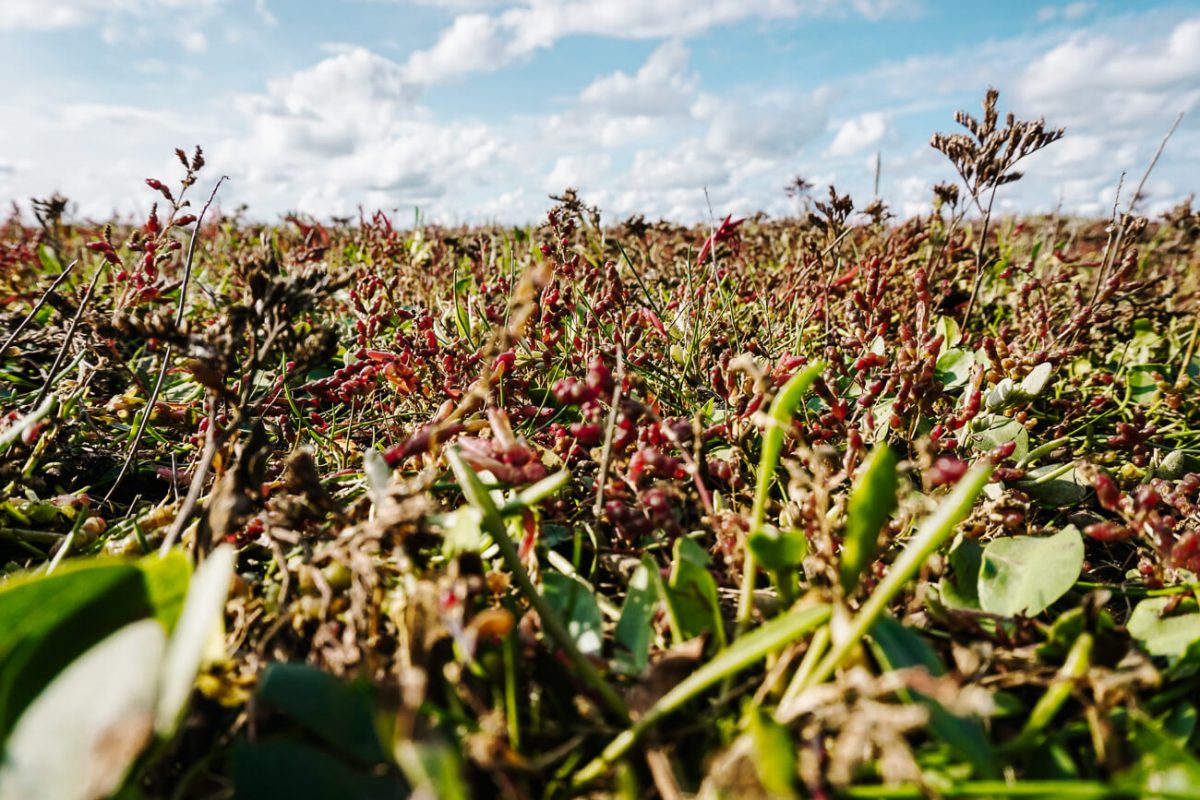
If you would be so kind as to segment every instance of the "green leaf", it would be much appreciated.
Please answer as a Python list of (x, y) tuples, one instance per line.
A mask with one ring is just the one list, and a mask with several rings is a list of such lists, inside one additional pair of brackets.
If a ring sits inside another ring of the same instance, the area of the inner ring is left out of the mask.
[(309, 665), (286, 663), (273, 663), (265, 670), (256, 694), (257, 703), (278, 710), (343, 755), (363, 764), (374, 764), (386, 761), (387, 757), (376, 728), (370, 687), (362, 682), (347, 682)]
[(1016, 445), (1012, 458), (1020, 461), (1028, 452), (1029, 448), (1028, 430), (1021, 423), (1013, 419), (997, 415), (981, 415), (976, 422), (977, 427), (968, 437), (969, 444), (975, 449), (982, 452), (989, 452), (1002, 444), (1014, 441)]
[(1136, 712), (1131, 715), (1132, 722), (1131, 741), (1140, 756), (1139, 762), (1119, 779), (1118, 784), (1133, 789), (1136, 796), (1150, 800), (1161, 798), (1196, 797), (1196, 787), (1200, 785), (1200, 762), (1156, 723)]
[(944, 351), (937, 360), (935, 367), (935, 378), (948, 389), (962, 387), (968, 383), (975, 364), (975, 356), (972, 351), (956, 348), (952, 348)]
[[(782, 448), (785, 430), (790, 423), (793, 415), (824, 368), (823, 362), (816, 362), (791, 377), (779, 391), (772, 402), (768, 416), (769, 423), (763, 435), (750, 528), (751, 534), (764, 526), (770, 492)], [(737, 614), (740, 628), (749, 622), (753, 607), (752, 598), (757, 569), (753, 552), (747, 548)]]
[(904, 586), (918, 574), (929, 557), (951, 537), (957, 525), (969, 515), (976, 499), (982, 491), (992, 472), (994, 466), (985, 460), (974, 465), (956, 484), (950, 494), (943, 498), (934, 512), (923, 520), (887, 573), (864, 602), (840, 640), (834, 642), (833, 646), (798, 689), (803, 690), (827, 680), (851, 653), (855, 651), (877, 621)]
[(983, 546), (975, 539), (963, 538), (950, 550), (949, 561), (954, 574), (949, 578), (943, 577), (939, 583), (940, 596), (943, 604), (950, 608), (971, 609), (979, 609), (978, 578), (982, 560)]
[(796, 607), (745, 634), (704, 663), (664, 695), (629, 727), (612, 740), (602, 753), (574, 775), (572, 785), (577, 789), (596, 779), (635, 744), (647, 730), (713, 685), (733, 675), (793, 642), (828, 621), (830, 610), (825, 604), (805, 607)]
[(1071, 589), (1081, 572), (1084, 555), (1083, 538), (1074, 526), (1069, 526), (1051, 537), (1017, 536), (994, 540), (984, 548), (978, 583), (980, 606), (986, 612), (1007, 616), (1039, 614)]
[[(945, 743), (956, 750), (972, 764), (978, 774), (993, 778), (998, 774), (996, 755), (979, 720), (954, 715), (937, 700), (917, 691), (906, 690), (901, 693), (906, 702), (916, 702), (928, 708), (930, 729)], [(887, 614), (882, 614), (870, 631), (874, 655), (882, 668), (888, 671), (921, 667), (935, 677), (945, 674), (945, 667), (925, 639)]]
[(905, 626), (889, 614), (882, 614), (871, 630), (871, 636), (876, 648), (876, 656), (886, 670), (897, 670), (923, 666), (934, 677), (944, 675), (947, 669), (930, 646), (920, 634)]
[(798, 777), (796, 766), (796, 748), (787, 729), (776, 722), (755, 705), (749, 712), (749, 730), (753, 746), (751, 758), (762, 786), (771, 797), (797, 797), (796, 788)]
[(179, 621), (172, 636), (163, 662), (159, 705), (156, 720), (156, 729), (165, 735), (173, 732), (186, 704), (208, 646), (215, 636), (220, 640), (225, 603), (235, 566), (236, 552), (231, 545), (221, 545), (199, 566), (191, 582)]
[(1048, 362), (1042, 362), (1036, 366), (1025, 376), (1020, 385), (1020, 390), (1025, 399), (1030, 399), (1040, 395), (1048, 383), (1052, 373), (1052, 365)]
[(157, 621), (148, 619), (123, 627), (83, 653), (55, 677), (21, 715), (6, 744), (0, 770), (0, 800), (23, 800), (27, 798), (53, 798), (57, 800), (87, 800), (108, 796), (118, 789), (133, 762), (152, 738), (159, 669), (166, 644), (166, 633)]
[(462, 761), (455, 747), (441, 743), (419, 743), (405, 741), (397, 745), (397, 761), (413, 789), (413, 796), (436, 798), (440, 800), (468, 800), (470, 792), (464, 780)]
[(646, 668), (654, 634), (653, 623), (659, 600), (657, 584), (651, 571), (658, 568), (652, 558), (646, 556), (634, 571), (629, 581), (627, 594), (615, 632), (615, 639), (625, 650), (618, 652), (618, 659), (633, 673), (640, 673)]
[(1130, 634), (1150, 655), (1175, 657), (1182, 656), (1193, 643), (1200, 639), (1200, 618), (1195, 601), (1188, 600), (1178, 604), (1183, 612), (1166, 617), (1161, 615), (1171, 602), (1171, 597), (1145, 598), (1135, 607), (1126, 625)]
[(716, 582), (708, 569), (709, 557), (702, 547), (689, 538), (681, 537), (675, 541), (672, 571), (666, 589), (669, 611), (674, 615), (684, 641), (711, 631), (717, 634), (719, 640), (723, 641), (724, 635), (719, 610)]
[(562, 618), (570, 635), (581, 653), (590, 656), (599, 656), (603, 651), (603, 622), (601, 612), (591, 591), (581, 582), (573, 577), (556, 572), (548, 571), (542, 575), (543, 589), (542, 594), (546, 601)]
[(1046, 639), (1037, 649), (1038, 658), (1048, 661), (1060, 661), (1065, 658), (1080, 635), (1090, 629), (1095, 633), (1098, 643), (1102, 646), (1106, 643), (1101, 637), (1111, 637), (1117, 624), (1106, 610), (1099, 610), (1091, 620), (1082, 607), (1074, 607), (1057, 615), (1047, 630)]
[(1154, 367), (1148, 366), (1137, 366), (1128, 370), (1126, 381), (1130, 391), (1130, 397), (1134, 402), (1145, 405), (1153, 403), (1159, 396), (1158, 382), (1153, 373), (1158, 370)]
[(1074, 505), (1084, 500), (1091, 488), (1083, 477), (1079, 475), (1072, 465), (1050, 464), (1028, 471), (1026, 479), (1016, 483), (1017, 487), (1044, 506), (1059, 508)]
[(162, 624), (169, 635), (174, 631), (183, 610), (192, 574), (192, 559), (182, 548), (175, 548), (164, 557), (154, 553), (143, 557), (137, 563), (142, 572), (147, 598), (154, 617)]
[(761, 529), (753, 532), (747, 537), (747, 544), (760, 564), (766, 569), (773, 572), (796, 569), (800, 566), (809, 549), (805, 531), (792, 529), (782, 531), (772, 526), (764, 525)]
[(143, 572), (131, 563), (108, 560), (82, 560), (65, 562), (53, 575), (26, 575), (13, 578), (0, 589), (0, 656), (0, 745), (19, 715), (50, 682), (54, 677), (83, 652), (123, 626), (153, 614)]
[(365, 800), (401, 800), (409, 795), (405, 786), (395, 778), (373, 775), (353, 769), (334, 755), (307, 744), (289, 741), (261, 741), (239, 745), (234, 753), (234, 796), (235, 800), (343, 800), (350, 798)]
[(854, 589), (862, 571), (872, 563), (877, 555), (879, 534), (896, 507), (898, 482), (895, 454), (885, 443), (876, 446), (859, 474), (847, 503), (847, 521), (839, 561), (839, 572), (844, 591), (848, 593)]

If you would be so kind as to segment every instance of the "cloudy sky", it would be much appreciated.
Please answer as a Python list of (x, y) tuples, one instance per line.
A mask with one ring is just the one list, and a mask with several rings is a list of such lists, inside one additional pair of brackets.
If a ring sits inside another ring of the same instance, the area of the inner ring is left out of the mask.
[(271, 220), (292, 209), (325, 216), (378, 208), (440, 221), (536, 221), (550, 204), (547, 195), (573, 184), (611, 220), (637, 213), (686, 221), (707, 219), (706, 188), (715, 214), (795, 213), (782, 187), (795, 175), (848, 190), (864, 205), (871, 199), (875, 153), (882, 157), (881, 194), (904, 214), (926, 209), (931, 183), (952, 177), (944, 158), (927, 145), (931, 132), (952, 129), (955, 108), (976, 109), (987, 84), (1000, 88), (1002, 109), (1067, 127), (1067, 138), (1028, 162), (1029, 176), (1003, 194), (1006, 209), (1106, 213), (1122, 171), (1135, 183), (1177, 113), (1188, 113), (1148, 186), (1148, 209), (1167, 207), (1200, 187), (1200, 2), (1061, 2), (1004, 0), (412, 0), (0, 0), (0, 201), (21, 203), (59, 190), (75, 201), (79, 216), (143, 215), (154, 198), (143, 178), (177, 179), (173, 147), (202, 145), (208, 155), (207, 179), (230, 176), (219, 197), (225, 211), (246, 203), (252, 216)]

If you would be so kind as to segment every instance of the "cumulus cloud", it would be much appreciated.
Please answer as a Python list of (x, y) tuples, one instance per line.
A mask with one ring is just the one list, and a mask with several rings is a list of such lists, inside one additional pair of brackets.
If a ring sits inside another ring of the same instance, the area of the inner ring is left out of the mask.
[(657, 48), (638, 71), (633, 75), (620, 71), (597, 79), (580, 93), (580, 105), (604, 113), (624, 116), (647, 116), (676, 115), (686, 113), (696, 89), (696, 78), (686, 73), (689, 55), (687, 49), (678, 39), (672, 39)]
[(224, 142), (215, 153), (234, 179), (237, 194), (255, 205), (277, 208), (299, 208), (319, 214), (345, 214), (362, 202), (434, 205), (476, 173), (485, 174), (490, 162), (504, 158), (502, 142), (487, 126), (473, 122), (438, 123), (416, 104), (417, 88), (408, 82), (399, 64), (364, 48), (343, 51), (284, 79), (269, 83), (265, 93), (241, 98), (238, 103), (248, 133)]
[(844, 122), (839, 128), (829, 149), (830, 155), (841, 156), (853, 155), (874, 147), (881, 143), (888, 131), (889, 123), (887, 115), (881, 112), (868, 112)]
[[(589, 35), (628, 39), (688, 38), (715, 27), (752, 19), (794, 18), (806, 14), (844, 13), (846, 5), (833, 0), (655, 0), (525, 0), (523, 4), (495, 13), (468, 13), (457, 16), (432, 47), (411, 54), (406, 66), (411, 77), (419, 82), (434, 83), (476, 72), (492, 72), (572, 35)], [(856, 13), (873, 18), (908, 7), (906, 0), (856, 0), (848, 6)]]
[(1078, 32), (1039, 58), (1025, 70), (1017, 86), (1018, 97), (1039, 113), (1053, 114), (1070, 122), (1107, 120), (1112, 124), (1128, 124), (1152, 116), (1190, 110), (1200, 99), (1200, 17), (1179, 22), (1168, 36), (1152, 42), (1123, 42), (1109, 36)]

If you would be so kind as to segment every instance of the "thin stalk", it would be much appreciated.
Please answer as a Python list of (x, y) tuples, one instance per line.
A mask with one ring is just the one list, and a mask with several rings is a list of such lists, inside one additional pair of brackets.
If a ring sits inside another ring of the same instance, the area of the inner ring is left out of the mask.
[[(1136, 789), (1126, 789), (1095, 781), (1061, 780), (1040, 780), (1009, 783), (997, 780), (962, 781), (946, 787), (939, 787), (934, 795), (941, 798), (1064, 798), (1068, 800), (1138, 800), (1142, 796)], [(840, 796), (862, 800), (923, 800), (931, 796), (930, 788), (924, 785), (910, 784), (882, 785), (848, 787), (840, 791)], [(1172, 792), (1155, 789), (1155, 797), (1173, 800), (1196, 799), (1200, 794), (1195, 792)]]
[[(765, 523), (766, 509), (786, 430), (790, 423), (795, 409), (799, 406), (812, 384), (824, 369), (824, 363), (816, 362), (792, 377), (781, 389), (773, 401), (769, 411), (767, 427), (763, 434), (755, 497), (752, 509), (751, 534), (761, 530)], [(757, 562), (747, 543), (744, 547), (743, 579), (737, 614), (737, 620), (739, 633), (749, 625), (753, 609), (753, 592), (757, 574)]]
[(1072, 693), (1076, 682), (1086, 674), (1091, 665), (1091, 656), (1094, 640), (1091, 634), (1084, 632), (1079, 635), (1068, 654), (1054, 684), (1050, 686), (1038, 701), (1031, 712), (1023, 729), (1011, 747), (1018, 748), (1031, 744), (1050, 723)]
[(793, 676), (780, 701), (780, 706), (786, 706), (797, 698), (806, 684), (810, 680), (812, 675), (829, 645), (832, 634), (830, 626), (824, 626), (815, 633), (801, 662)]
[[(165, 347), (156, 381), (144, 410), (140, 417), (136, 431), (120, 470), (104, 498), (107, 503), (122, 481), (133, 461), (162, 388), (170, 363), (173, 347), (168, 343)], [(215, 185), (194, 224), (184, 265), (184, 273), (181, 284), (174, 323), (177, 330), (181, 325), (185, 316), (187, 295), (191, 277), (198, 235), (205, 216), (214, 201), (217, 191), (228, 176), (222, 176)]]
[(824, 624), (829, 618), (830, 610), (827, 605), (816, 605), (803, 608), (797, 608), (764, 624), (723, 650), (664, 695), (631, 727), (614, 738), (601, 754), (576, 774), (572, 787), (577, 790), (597, 779), (628, 752), (649, 729), (707, 689), (797, 640), (802, 636)]
[(103, 263), (95, 272), (73, 317), (65, 335), (64, 340), (50, 369), (40, 391), (32, 405), (36, 408), (40, 407), (51, 389), (51, 385), (72, 342), (80, 320), (89, 302), (100, 277), (105, 271)]
[(22, 332), (35, 317), (46, 303), (48, 299), (69, 275), (77, 264), (79, 260), (73, 260), (56, 278), (52, 284), (43, 294), (28, 314), (10, 335), (0, 347), (0, 354), (6, 353)]
[(582, 653), (557, 614), (537, 590), (522, 563), (516, 547), (509, 537), (502, 518), (486, 487), (472, 468), (464, 461), (456, 448), (447, 448), (447, 457), (466, 499), (482, 514), (482, 525), (497, 546), (518, 587), (538, 614), (543, 628), (574, 664), (582, 679), (593, 688), (611, 713), (622, 720), (628, 720), (629, 712), (625, 703), (587, 656)]
[(901, 554), (852, 620), (845, 636), (836, 641), (831, 650), (801, 686), (799, 692), (826, 681), (868, 634), (876, 621), (887, 609), (890, 603), (917, 574), (930, 556), (953, 534), (957, 524), (968, 516), (976, 499), (988, 480), (994, 467), (990, 462), (984, 461), (976, 464), (958, 483), (953, 490), (939, 505), (935, 512), (924, 520)]

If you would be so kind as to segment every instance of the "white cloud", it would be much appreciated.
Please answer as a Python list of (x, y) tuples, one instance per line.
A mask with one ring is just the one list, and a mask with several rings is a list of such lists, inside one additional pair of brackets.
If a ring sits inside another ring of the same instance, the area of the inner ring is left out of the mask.
[(853, 155), (874, 147), (882, 142), (889, 129), (889, 121), (887, 115), (881, 112), (868, 112), (844, 122), (840, 127), (829, 149), (830, 155), (843, 156)]
[(1200, 99), (1200, 17), (1178, 23), (1168, 36), (1152, 42), (1125, 42), (1109, 36), (1077, 33), (1039, 58), (1026, 69), (1017, 85), (1018, 97), (1037, 113), (1052, 114), (1069, 122), (1107, 122), (1122, 125), (1136, 123), (1150, 115), (1159, 116), (1190, 110)]
[(721, 154), (781, 158), (793, 157), (825, 129), (827, 116), (821, 91), (806, 96), (788, 92), (760, 92), (756, 97), (702, 95), (693, 108), (693, 115), (709, 124), (705, 140), (711, 151)]
[(609, 175), (612, 159), (604, 153), (596, 155), (565, 155), (557, 158), (552, 170), (543, 183), (543, 187), (549, 192), (559, 192), (569, 186), (586, 191), (594, 189), (606, 182)]
[(254, 6), (255, 12), (263, 23), (269, 27), (277, 27), (279, 20), (270, 10), (267, 4), (267, 0), (254, 0)]
[(41, 0), (5, 0), (0, 5), (0, 30), (17, 30), (22, 29), (45, 30), (79, 26), (100, 18), (110, 18), (123, 15), (139, 16), (157, 11), (184, 10), (191, 12), (219, 6), (225, 0), (54, 0), (48, 3)]
[(266, 93), (241, 98), (238, 104), (248, 134), (227, 140), (215, 152), (235, 181), (233, 191), (253, 206), (295, 208), (319, 214), (345, 214), (361, 203), (437, 205), (445, 195), (473, 183), (472, 175), (486, 174), (490, 164), (507, 158), (499, 138), (483, 124), (469, 122), (438, 123), (415, 104), (416, 88), (406, 80), (399, 64), (362, 48), (336, 54), (287, 78), (269, 83)]
[(658, 47), (634, 76), (620, 71), (598, 79), (585, 88), (580, 95), (580, 105), (604, 113), (626, 116), (654, 116), (686, 114), (692, 97), (696, 89), (696, 78), (686, 74), (689, 54), (686, 47), (678, 40), (672, 39)]
[[(431, 48), (411, 54), (406, 66), (412, 79), (425, 83), (434, 83), (476, 72), (490, 72), (527, 57), (571, 35), (589, 35), (628, 39), (688, 38), (718, 26), (750, 19), (770, 20), (804, 15), (844, 13), (845, 6), (835, 0), (610, 0), (527, 0), (522, 4), (494, 14), (474, 13), (458, 15)], [(856, 0), (850, 5), (854, 12), (873, 18), (909, 7), (905, 0)]]
[(197, 54), (202, 53), (207, 49), (207, 38), (203, 32), (198, 30), (188, 30), (181, 33), (179, 37), (180, 42), (184, 49), (191, 53)]

